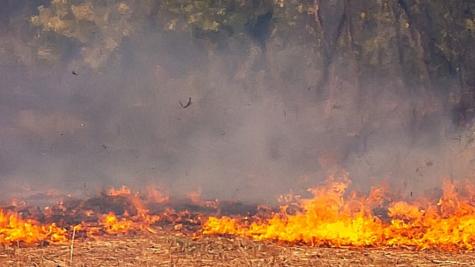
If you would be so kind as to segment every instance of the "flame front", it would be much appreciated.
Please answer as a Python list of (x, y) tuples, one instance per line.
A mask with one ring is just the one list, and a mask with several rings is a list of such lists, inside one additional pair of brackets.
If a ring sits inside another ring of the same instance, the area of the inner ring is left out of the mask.
[[(110, 190), (104, 200), (113, 206), (125, 204), (123, 211), (103, 213), (88, 209), (70, 209), (62, 201), (55, 206), (45, 208), (41, 216), (31, 215), (39, 220), (23, 218), (19, 213), (10, 212), (0, 209), (0, 245), (29, 245), (67, 242), (72, 236), (96, 239), (103, 235), (120, 235), (143, 232), (157, 234), (160, 227), (166, 224), (176, 231), (197, 231), (206, 235), (235, 235), (260, 240), (271, 240), (296, 244), (339, 247), (344, 246), (369, 247), (411, 247), (419, 249), (473, 250), (475, 245), (475, 184), (466, 182), (456, 183), (448, 181), (444, 183), (442, 196), (436, 201), (421, 199), (414, 201), (407, 201), (395, 198), (382, 187), (373, 188), (367, 196), (348, 191), (349, 179), (339, 180), (331, 179), (322, 186), (311, 189), (312, 198), (288, 197), (282, 199), (289, 204), (281, 206), (279, 211), (275, 212), (271, 209), (261, 210), (253, 216), (216, 217), (207, 215), (203, 212), (219, 212), (223, 207), (219, 201), (203, 201), (197, 193), (189, 197), (193, 207), (201, 207), (193, 213), (187, 210), (178, 211), (168, 208), (153, 212), (153, 203), (162, 205), (169, 202), (169, 198), (157, 191), (147, 197), (123, 187), (117, 190)], [(74, 220), (78, 216), (86, 221)]]
[(25, 220), (19, 217), (18, 214), (6, 212), (0, 209), (0, 244), (20, 244), (18, 243), (29, 245), (36, 244), (42, 242), (59, 243), (67, 241), (66, 231), (58, 227), (54, 224), (43, 225), (36, 221), (31, 219)]
[[(273, 215), (270, 219), (264, 220), (257, 218), (253, 223), (246, 223), (241, 218), (221, 217), (209, 217), (203, 228), (203, 234), (224, 234), (244, 236), (257, 240), (272, 240), (321, 246), (323, 245), (336, 247), (345, 246), (353, 246), (364, 247), (373, 246), (414, 247), (420, 249), (434, 248), (448, 250), (464, 249), (473, 250), (475, 243), (475, 206), (472, 198), (475, 191), (470, 184), (463, 184), (464, 194), (458, 193), (454, 183), (445, 181), (443, 194), (438, 203), (432, 203), (426, 200), (410, 202), (398, 201), (387, 203), (382, 188), (374, 188), (369, 195), (365, 197), (358, 196), (354, 193), (346, 194), (349, 183), (347, 180), (342, 182), (329, 182), (324, 186), (312, 189), (313, 198), (300, 200), (298, 204), (302, 211), (295, 214), (289, 214), (285, 206), (281, 207), (281, 211)], [(385, 207), (385, 216), (376, 215), (376, 210), (380, 210)]]

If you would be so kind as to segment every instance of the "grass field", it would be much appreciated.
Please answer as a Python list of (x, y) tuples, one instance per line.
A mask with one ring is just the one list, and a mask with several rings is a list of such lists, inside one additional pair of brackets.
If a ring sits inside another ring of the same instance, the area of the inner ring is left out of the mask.
[(271, 242), (258, 242), (240, 238), (222, 237), (196, 237), (170, 232), (160, 232), (156, 234), (145, 235), (104, 237), (98, 240), (76, 240), (73, 245), (69, 244), (32, 247), (13, 246), (0, 248), (0, 266), (140, 266), (289, 266), (475, 266), (475, 252), (465, 252), (416, 251), (409, 248), (405, 249), (381, 248), (328, 248), (288, 245)]

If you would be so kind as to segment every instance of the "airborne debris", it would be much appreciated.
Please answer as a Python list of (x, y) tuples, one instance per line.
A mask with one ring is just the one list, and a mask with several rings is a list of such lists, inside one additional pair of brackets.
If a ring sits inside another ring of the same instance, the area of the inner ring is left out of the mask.
[(187, 102), (188, 103), (184, 104), (180, 101), (179, 102), (180, 106), (184, 109), (188, 108), (192, 103), (191, 98), (192, 97), (189, 97)]
[(73, 75), (78, 76), (79, 74), (75, 71), (73, 69), (72, 73)]
[(332, 109), (341, 109), (342, 107), (342, 105), (334, 104), (333, 106), (332, 104)]

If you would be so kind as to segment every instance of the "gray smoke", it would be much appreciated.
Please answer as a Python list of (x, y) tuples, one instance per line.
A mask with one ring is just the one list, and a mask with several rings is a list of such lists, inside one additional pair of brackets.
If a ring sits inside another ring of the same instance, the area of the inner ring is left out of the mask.
[[(29, 17), (38, 14), (37, 3), (27, 8), (10, 7), (9, 19), (1, 23), (9, 29), (0, 33), (0, 188), (5, 192), (21, 192), (26, 188), (39, 191), (54, 188), (72, 192), (125, 184), (136, 188), (151, 184), (161, 186), (176, 194), (199, 190), (207, 197), (241, 200), (265, 200), (290, 191), (298, 192), (318, 183), (335, 171), (346, 170), (357, 187), (364, 190), (386, 178), (404, 191), (420, 190), (437, 185), (444, 176), (464, 177), (470, 174), (471, 155), (453, 127), (443, 100), (435, 94), (415, 88), (408, 90), (398, 81), (381, 81), (374, 77), (374, 83), (362, 86), (355, 84), (354, 74), (343, 56), (332, 65), (326, 91), (318, 94), (314, 87), (322, 70), (318, 68), (319, 57), (310, 44), (284, 41), (277, 38), (267, 40), (265, 49), (246, 36), (220, 37), (226, 45), (220, 48), (210, 48), (211, 44), (186, 33), (164, 33), (148, 27), (137, 28), (125, 37), (96, 64), (84, 60), (84, 50), (76, 44), (50, 39), (46, 48), (34, 50)], [(187, 108), (182, 108), (178, 102), (186, 103), (189, 97), (193, 103)], [(39, 50), (48, 60), (35, 60)], [(59, 57), (48, 48), (62, 51)]]

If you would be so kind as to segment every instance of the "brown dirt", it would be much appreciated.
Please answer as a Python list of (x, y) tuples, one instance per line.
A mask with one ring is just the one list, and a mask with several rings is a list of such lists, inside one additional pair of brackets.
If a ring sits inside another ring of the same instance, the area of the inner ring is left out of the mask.
[[(414, 251), (410, 249), (372, 248), (319, 248), (303, 246), (294, 246), (278, 244), (270, 242), (257, 242), (240, 238), (222, 237), (205, 237), (195, 238), (176, 233), (164, 232), (157, 234), (130, 236), (105, 237), (98, 240), (76, 240), (74, 244), (72, 266), (219, 266), (475, 266), (475, 252)], [(0, 266), (71, 266), (70, 259), (70, 244), (27, 248), (17, 247), (8, 247), (0, 248)]]

